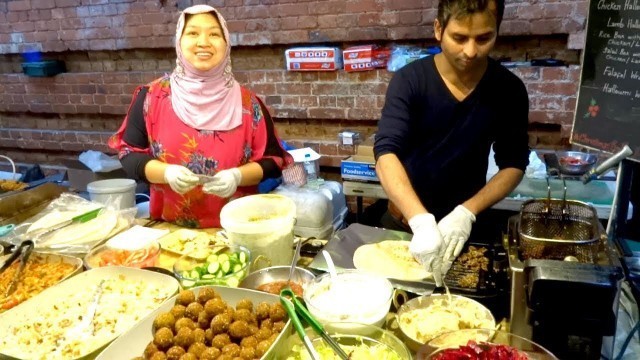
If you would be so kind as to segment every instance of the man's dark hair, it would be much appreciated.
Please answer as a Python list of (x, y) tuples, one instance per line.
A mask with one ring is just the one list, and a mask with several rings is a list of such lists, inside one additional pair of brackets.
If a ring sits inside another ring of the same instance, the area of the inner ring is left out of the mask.
[(496, 24), (498, 30), (501, 23), (504, 11), (505, 0), (439, 0), (437, 17), (443, 32), (451, 18), (458, 18), (474, 14), (480, 12), (484, 12), (493, 1), (496, 7)]

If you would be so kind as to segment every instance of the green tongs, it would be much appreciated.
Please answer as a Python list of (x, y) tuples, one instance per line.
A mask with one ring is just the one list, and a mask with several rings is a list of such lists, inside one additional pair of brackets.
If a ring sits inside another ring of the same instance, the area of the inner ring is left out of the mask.
[(314, 360), (321, 360), (306, 332), (299, 317), (305, 320), (314, 331), (319, 334), (322, 338), (342, 360), (348, 360), (349, 356), (339, 345), (334, 339), (330, 337), (321, 324), (313, 317), (302, 303), (298, 299), (290, 288), (286, 288), (280, 291), (280, 301), (292, 322), (295, 329), (309, 353)]

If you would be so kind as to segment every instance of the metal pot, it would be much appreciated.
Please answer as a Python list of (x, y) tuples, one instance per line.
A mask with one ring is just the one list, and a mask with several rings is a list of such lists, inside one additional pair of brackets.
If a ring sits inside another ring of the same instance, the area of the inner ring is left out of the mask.
[[(239, 285), (239, 287), (257, 290), (258, 286), (268, 283), (278, 281), (287, 281), (289, 274), (290, 266), (272, 266), (251, 273), (244, 278)], [(315, 275), (310, 271), (300, 267), (296, 267), (292, 276), (291, 281), (295, 282), (301, 285), (304, 290), (307, 285), (315, 279)]]

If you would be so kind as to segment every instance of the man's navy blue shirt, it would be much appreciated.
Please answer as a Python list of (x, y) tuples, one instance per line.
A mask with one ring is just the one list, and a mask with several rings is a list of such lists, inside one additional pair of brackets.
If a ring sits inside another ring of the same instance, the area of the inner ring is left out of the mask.
[(376, 158), (387, 153), (395, 153), (405, 167), (412, 185), (423, 204), (438, 220), (479, 191), (485, 185), (490, 147), (494, 145), (495, 159), (499, 168), (516, 168), (524, 171), (528, 163), (528, 115), (529, 103), (526, 88), (520, 79), (494, 60), (490, 59), (485, 73), (473, 91), (463, 101), (458, 101), (450, 92), (435, 66), (434, 57), (430, 56), (408, 64), (396, 73), (389, 84), (375, 142), (374, 150)]

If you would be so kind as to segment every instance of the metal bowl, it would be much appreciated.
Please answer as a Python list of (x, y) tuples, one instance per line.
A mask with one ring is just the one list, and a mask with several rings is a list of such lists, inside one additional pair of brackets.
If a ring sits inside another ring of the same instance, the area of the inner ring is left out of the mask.
[[(277, 281), (285, 281), (289, 278), (290, 266), (272, 266), (255, 271), (246, 276), (239, 285), (240, 288), (244, 288), (258, 290), (258, 286)], [(296, 283), (300, 284), (303, 289), (306, 289), (307, 285), (315, 279), (315, 275), (310, 271), (300, 267), (296, 267), (292, 276), (291, 280)]]
[(593, 154), (575, 151), (562, 151), (556, 153), (561, 172), (565, 174), (576, 175), (582, 175), (591, 169), (597, 161), (597, 155)]
[[(402, 337), (409, 348), (414, 351), (418, 351), (423, 345), (439, 335), (452, 331), (445, 328), (447, 327), (442, 327), (439, 332), (425, 341), (421, 341), (413, 336), (414, 332), (409, 330), (403, 319), (403, 315), (408, 312), (419, 309), (426, 309), (434, 305), (434, 300), (442, 299), (448, 303), (448, 296), (445, 294), (434, 294), (417, 297), (410, 300), (401, 306), (397, 313), (397, 321)], [(453, 302), (463, 301), (476, 310), (477, 318), (482, 325), (480, 328), (495, 328), (496, 324), (495, 319), (489, 309), (475, 300), (458, 295), (451, 295)], [(414, 322), (420, 321), (418, 326), (430, 326), (434, 322), (424, 318), (423, 321), (418, 320), (411, 318)], [(437, 319), (434, 321), (442, 321), (442, 319)]]

